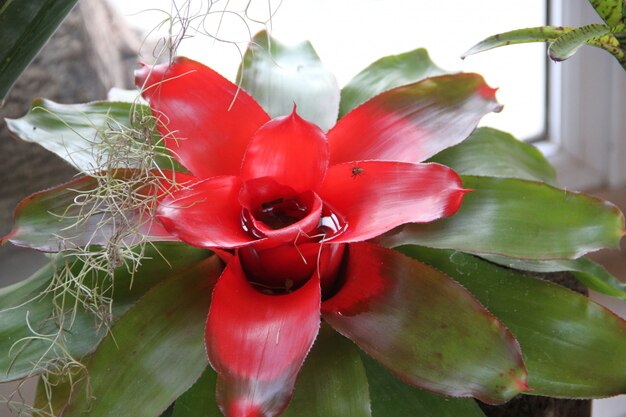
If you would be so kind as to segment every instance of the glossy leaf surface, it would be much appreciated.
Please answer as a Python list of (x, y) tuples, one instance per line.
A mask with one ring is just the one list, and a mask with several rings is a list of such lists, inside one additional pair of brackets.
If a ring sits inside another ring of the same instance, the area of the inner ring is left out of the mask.
[(382, 160), (406, 162), (420, 162), (448, 147), (452, 146), (467, 138), (482, 117), (491, 111), (498, 111), (501, 107), (495, 99), (495, 90), (490, 88), (479, 74), (462, 73), (429, 78), (416, 83), (394, 88), (379, 95), (358, 107), (341, 119), (328, 133), (331, 166), (338, 163), (365, 160)]
[(357, 162), (338, 164), (330, 167), (319, 193), (322, 199), (329, 204), (347, 225), (344, 232), (331, 241), (336, 242), (346, 242), (363, 241), (382, 234), (395, 227), (408, 222), (427, 222), (452, 215), (458, 210), (466, 192), (462, 187), (459, 176), (450, 168), (437, 164), (418, 164), (376, 161)]
[(389, 247), (412, 243), (430, 247), (455, 249), (465, 252), (481, 254), (495, 254), (528, 259), (540, 260), (562, 258), (577, 258), (588, 252), (607, 247), (618, 247), (624, 225), (624, 217), (618, 208), (607, 202), (581, 194), (558, 189), (547, 185), (523, 180), (465, 176), (463, 180), (464, 187), (475, 190), (465, 196), (460, 209), (454, 216), (431, 223), (407, 225), (396, 234), (381, 238), (381, 244)]
[(516, 44), (535, 42), (552, 42), (564, 34), (573, 30), (575, 28), (558, 26), (543, 26), (538, 27), (519, 29), (491, 36), (478, 43), (462, 55), (462, 58), (498, 47)]
[[(113, 215), (112, 199), (99, 189), (102, 185), (97, 178), (85, 176), (47, 190), (35, 193), (21, 201), (15, 212), (15, 223), (12, 231), (0, 240), (8, 240), (18, 246), (34, 248), (46, 252), (56, 252), (91, 245), (101, 245), (107, 243), (114, 237), (130, 246), (146, 239), (156, 241), (169, 241), (177, 240), (146, 212), (130, 208)], [(124, 190), (131, 185), (126, 181), (128, 175), (132, 175), (130, 171), (120, 171), (107, 176), (107, 186)], [(123, 197), (119, 197), (114, 203), (119, 203)], [(141, 189), (141, 185), (136, 185), (135, 190)], [(137, 202), (132, 202), (135, 207)]]
[(220, 175), (239, 175), (242, 158), (250, 138), (257, 129), (270, 119), (250, 95), (211, 69), (200, 63), (184, 57), (177, 57), (170, 63), (159, 64), (153, 67), (145, 66), (135, 72), (135, 85), (142, 90), (142, 95), (149, 103), (154, 114), (158, 119), (158, 129), (162, 136), (167, 147), (178, 161), (198, 178), (209, 178)]
[(426, 49), (420, 48), (405, 53), (383, 57), (367, 67), (354, 77), (341, 91), (341, 96), (339, 116), (342, 117), (361, 104), (373, 97), (387, 90), (403, 85), (414, 83), (428, 77), (440, 75), (446, 72), (431, 61)]
[(367, 355), (362, 355), (362, 359), (366, 369), (369, 382), (372, 412), (372, 417), (404, 417), (409, 416), (432, 417), (485, 417), (474, 399), (454, 398), (442, 396), (417, 389), (406, 384), (394, 376), (381, 365)]
[(193, 386), (178, 398), (175, 402), (172, 417), (224, 417), (217, 406), (216, 399), (216, 385), (217, 375), (211, 367), (207, 366), (200, 378), (195, 382)]
[[(33, 336), (27, 326), (27, 321), (34, 330), (41, 334), (53, 334), (60, 329), (52, 318), (54, 307), (53, 293), (40, 294), (51, 285), (53, 277), (53, 266), (47, 266), (26, 280), (0, 290), (0, 378), (0, 382), (22, 378), (35, 369), (33, 364), (38, 363), (36, 374), (59, 355), (62, 345), (54, 345), (50, 339), (29, 338)], [(177, 243), (161, 243), (155, 245), (156, 249), (148, 246), (140, 269), (132, 277), (124, 267), (116, 269), (114, 290), (108, 290), (104, 295), (114, 295), (112, 307), (113, 322), (123, 314), (154, 285), (166, 278), (173, 276), (206, 258), (210, 252)], [(94, 315), (78, 307), (72, 326), (65, 329), (64, 347), (74, 358), (79, 358), (94, 350), (98, 343), (107, 332), (104, 328), (96, 329)], [(75, 272), (84, 267), (82, 262), (67, 259), (68, 264)], [(99, 274), (97, 279), (93, 275), (86, 278), (85, 285), (98, 281), (103, 282), (104, 276)], [(59, 260), (57, 265), (60, 269), (65, 261)], [(72, 298), (68, 296), (67, 304), (72, 304)], [(163, 252), (165, 259), (158, 254)], [(70, 317), (69, 311), (66, 320)]]
[(508, 133), (487, 127), (479, 127), (466, 140), (433, 156), (429, 161), (443, 164), (452, 168), (460, 175), (470, 175), (517, 178), (542, 181), (553, 185), (556, 181), (556, 172), (540, 151), (533, 146), (518, 140)]
[(626, 392), (626, 322), (607, 310), (579, 294), (555, 284), (499, 267), (464, 253), (406, 246), (402, 251), (447, 273), (467, 288), (494, 314), (511, 330), (520, 343), (529, 374), (529, 384), (532, 394), (568, 398), (590, 398), (610, 396)]
[(322, 182), (328, 166), (328, 144), (325, 136), (319, 127), (301, 118), (294, 110), (290, 115), (273, 119), (262, 127), (253, 135), (246, 151), (241, 170), (241, 177), (243, 181), (268, 176), (274, 178), (279, 184), (288, 186), (298, 193), (312, 190), (316, 191)]
[(359, 353), (359, 349), (355, 344), (339, 335), (327, 325), (322, 325), (319, 335), (299, 374), (293, 397), (287, 409), (280, 417), (370, 417), (370, 399), (368, 387), (368, 380)]
[(205, 369), (207, 362), (203, 339), (203, 328), (211, 297), (211, 289), (223, 269), (217, 256), (213, 256), (184, 273), (175, 276), (152, 289), (112, 327), (111, 332), (85, 362), (90, 376), (90, 392), (95, 399), (90, 400), (82, 389), (65, 412), (64, 417), (84, 416), (87, 411), (90, 417), (115, 416), (153, 417), (165, 411), (171, 403), (195, 383)]
[[(128, 151), (128, 147), (133, 141), (119, 133), (124, 132), (129, 135), (128, 129), (132, 127), (149, 131), (154, 123), (151, 117), (150, 109), (144, 105), (122, 102), (95, 102), (84, 104), (61, 104), (45, 99), (36, 99), (27, 115), (17, 119), (7, 119), (7, 126), (13, 133), (26, 141), (36, 143), (59, 156), (80, 171), (87, 172), (94, 172), (115, 167), (122, 168), (134, 168), (138, 160), (128, 157), (122, 158), (119, 153)], [(156, 161), (163, 169), (180, 169), (173, 159), (168, 156), (166, 148), (155, 141), (151, 150), (157, 152)], [(131, 116), (135, 111), (136, 122), (131, 125)], [(139, 142), (133, 145), (138, 152), (140, 148)], [(143, 140), (136, 136), (133, 140)]]
[(495, 255), (481, 255), (481, 257), (491, 262), (514, 269), (546, 273), (551, 272), (564, 271), (568, 271), (582, 283), (590, 289), (611, 296), (621, 298), (626, 300), (626, 285), (610, 273), (602, 266), (584, 257), (573, 260), (561, 259), (542, 261), (532, 261), (512, 258)]
[(506, 328), (486, 310), (472, 295), (450, 278), (429, 266), (415, 261), (395, 251), (366, 243), (356, 243), (349, 246), (344, 285), (336, 294), (322, 304), (323, 318), (335, 329), (358, 344), (364, 351), (380, 362), (406, 382), (430, 391), (452, 396), (474, 396), (487, 403), (503, 403), (525, 389), (526, 374), (518, 344)]
[(596, 38), (604, 36), (610, 33), (610, 29), (608, 26), (600, 24), (591, 24), (574, 29), (562, 35), (552, 43), (548, 49), (548, 53), (551, 59), (558, 61), (562, 61), (571, 57), (576, 51), (590, 40)]
[(295, 104), (300, 115), (305, 119), (319, 126), (325, 132), (334, 125), (337, 119), (339, 104), (339, 87), (333, 74), (324, 67), (309, 41), (292, 46), (283, 45), (263, 31), (254, 36), (243, 58), (237, 79), (241, 81), (242, 88), (252, 95), (272, 118), (290, 114)]
[(269, 295), (256, 290), (247, 280), (238, 258), (230, 261), (215, 288), (206, 326), (206, 348), (210, 363), (218, 373), (217, 388), (217, 401), (225, 417), (265, 416), (270, 417), (279, 415), (287, 405), (291, 397), (298, 372), (318, 333), (320, 324), (320, 304), (321, 294), (319, 277), (314, 276), (305, 285), (290, 293), (278, 295)]
[(7, 0), (0, 3), (0, 43), (2, 47), (0, 51), (0, 102), (2, 101), (15, 81), (56, 29), (78, 0), (30, 0), (26, 2), (18, 0)]

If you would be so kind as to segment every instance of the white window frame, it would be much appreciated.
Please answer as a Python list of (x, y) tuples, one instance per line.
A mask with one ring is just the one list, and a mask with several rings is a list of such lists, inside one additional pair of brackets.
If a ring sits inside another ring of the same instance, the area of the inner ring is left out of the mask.
[[(548, 140), (538, 145), (556, 167), (561, 185), (572, 189), (589, 190), (603, 186), (616, 187), (626, 183), (626, 73), (613, 57), (606, 52), (585, 45), (570, 59), (562, 63), (549, 63)], [(601, 21), (587, 0), (551, 0), (550, 5), (550, 24), (576, 27)]]

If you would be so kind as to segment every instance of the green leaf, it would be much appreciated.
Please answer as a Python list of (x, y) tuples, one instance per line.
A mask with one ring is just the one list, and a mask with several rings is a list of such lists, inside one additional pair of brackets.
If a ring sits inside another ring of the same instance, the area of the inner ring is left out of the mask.
[(521, 274), (512, 270), (502, 268), (463, 253), (406, 246), (401, 251), (446, 273), (468, 288), (485, 306), (513, 332), (520, 344), (529, 373), (530, 394), (569, 398), (594, 398), (611, 396), (626, 392), (626, 322), (614, 314), (579, 294), (555, 284)]
[(0, 3), (0, 50), (0, 102), (4, 99), (15, 81), (56, 29), (78, 0), (5, 0)]
[[(608, 52), (613, 55), (624, 69), (626, 70), (626, 49), (620, 42), (616, 35), (618, 32), (588, 40), (587, 44), (604, 50)], [(626, 37), (626, 31), (621, 33), (622, 38)]]
[[(135, 168), (138, 163), (137, 153), (143, 152), (147, 155), (151, 152), (155, 152), (155, 162), (164, 169), (182, 170), (180, 166), (171, 158), (158, 137), (154, 137), (153, 143), (147, 145), (142, 135), (153, 132), (154, 121), (149, 106), (143, 104), (124, 102), (95, 102), (83, 104), (61, 104), (45, 99), (36, 99), (27, 115), (17, 119), (6, 119), (8, 129), (25, 141), (36, 143), (59, 156), (80, 171), (87, 172), (95, 172), (113, 168)], [(136, 133), (130, 134), (130, 127), (136, 129)]]
[(89, 397), (84, 389), (76, 394), (75, 399), (64, 413), (64, 417), (83, 417), (87, 412), (90, 417), (111, 416), (153, 417), (165, 411), (171, 403), (193, 385), (201, 375), (208, 363), (204, 343), (204, 329), (211, 297), (211, 290), (222, 269), (220, 260), (213, 256), (187, 272), (172, 278), (153, 288), (122, 317), (112, 328), (110, 333), (100, 344), (97, 349), (85, 362), (90, 378)]
[(407, 257), (395, 251), (367, 243), (351, 243), (346, 263), (343, 284), (335, 295), (322, 303), (322, 317), (336, 330), (358, 344), (360, 348), (408, 383), (435, 392), (456, 397), (474, 397), (491, 404), (504, 403), (526, 389), (526, 371), (517, 342), (505, 327), (497, 320), (463, 287), (436, 269)]
[(339, 88), (335, 77), (322, 64), (317, 54), (309, 42), (303, 42), (294, 46), (287, 46), (278, 42), (265, 31), (260, 31), (252, 40), (244, 56), (238, 75), (242, 88), (252, 95), (272, 118), (290, 114), (296, 104), (298, 114), (305, 119), (316, 124), (325, 131), (332, 127), (337, 119), (339, 103)]
[(568, 32), (557, 39), (549, 46), (548, 53), (550, 58), (556, 61), (562, 61), (569, 58), (581, 47), (586, 44), (591, 40), (597, 38), (610, 34), (610, 29), (608, 26), (600, 24), (592, 24), (580, 27)]
[[(0, 378), (0, 382), (10, 381), (41, 372), (47, 365), (61, 354), (59, 349), (63, 348), (75, 358), (79, 358), (94, 350), (98, 343), (107, 332), (104, 328), (96, 329), (93, 314), (79, 307), (70, 327), (64, 329), (64, 339), (58, 345), (50, 338), (36, 338), (27, 326), (27, 320), (31, 327), (39, 334), (53, 335), (58, 332), (58, 318), (54, 320), (55, 303), (54, 294), (46, 289), (51, 285), (54, 274), (53, 265), (48, 265), (26, 280), (0, 290)], [(206, 258), (210, 252), (178, 243), (162, 243), (146, 247), (145, 257), (140, 268), (133, 276), (123, 266), (115, 271), (115, 287), (105, 291), (104, 296), (114, 295), (112, 307), (112, 321), (116, 320), (153, 286), (164, 279), (173, 276)], [(66, 263), (75, 273), (84, 267), (83, 262), (71, 258), (65, 259), (58, 257), (56, 267), (63, 268)], [(104, 273), (94, 273), (85, 278), (84, 284), (106, 283)], [(71, 296), (67, 295), (68, 306), (72, 301)], [(65, 318), (69, 323), (70, 311)]]
[(468, 56), (495, 48), (509, 45), (536, 42), (552, 42), (564, 34), (573, 30), (573, 28), (558, 26), (543, 26), (538, 27), (519, 29), (491, 36), (478, 43), (462, 55), (463, 59)]
[(600, 15), (607, 25), (611, 26), (615, 26), (623, 22), (624, 20), (626, 5), (623, 0), (589, 0), (589, 2), (594, 8), (599, 15)]
[(444, 74), (444, 70), (435, 65), (431, 60), (426, 49), (420, 48), (415, 50), (401, 54), (383, 57), (370, 65), (354, 77), (341, 91), (341, 97), (339, 113), (340, 118), (362, 103), (379, 94), (392, 88), (414, 83), (428, 77)]
[(540, 272), (545, 273), (563, 271), (568, 271), (582, 283), (590, 289), (611, 296), (617, 297), (626, 300), (626, 285), (616, 278), (600, 265), (586, 258), (581, 258), (573, 260), (560, 259), (556, 260), (540, 261), (534, 261), (518, 259), (494, 255), (481, 255), (481, 257), (491, 262), (511, 268), (524, 271)]
[[(132, 170), (117, 170), (95, 177), (85, 176), (64, 184), (31, 195), (20, 202), (15, 212), (15, 223), (11, 232), (0, 239), (0, 242), (7, 240), (18, 246), (33, 248), (48, 252), (58, 252), (88, 245), (104, 245), (114, 238), (129, 246), (136, 244), (144, 240), (165, 241), (175, 239), (149, 214), (147, 206), (154, 200), (147, 196), (143, 202), (139, 201), (147, 191), (155, 188), (154, 181), (144, 181), (132, 178), (136, 172)], [(126, 203), (129, 207), (121, 207)]]
[(370, 417), (370, 399), (368, 389), (368, 382), (360, 356), (358, 347), (338, 334), (327, 325), (322, 325), (319, 335), (299, 374), (293, 397), (287, 409), (281, 417)]
[(437, 162), (452, 168), (461, 175), (467, 175), (505, 177), (544, 181), (549, 184), (554, 184), (556, 180), (556, 172), (540, 151), (533, 146), (518, 140), (508, 133), (486, 127), (482, 127), (475, 130), (466, 140), (455, 146), (444, 150), (431, 158), (428, 162)]
[(446, 397), (416, 389), (404, 383), (389, 373), (384, 367), (368, 356), (363, 354), (362, 359), (368, 376), (372, 406), (372, 417), (405, 417), (409, 416), (430, 417), (485, 417), (480, 408), (473, 399)]
[(381, 244), (390, 247), (406, 244), (417, 244), (435, 248), (454, 249), (469, 253), (502, 255), (511, 257), (538, 260), (565, 258), (576, 259), (588, 252), (607, 247), (618, 247), (624, 225), (624, 215), (612, 204), (586, 195), (558, 189), (545, 184), (516, 179), (466, 176), (462, 179), (464, 187), (473, 190), (465, 196), (459, 211), (454, 216), (426, 224), (407, 224), (397, 233), (380, 238)]
[(200, 378), (195, 382), (193, 386), (178, 398), (175, 403), (172, 417), (221, 417), (223, 416), (217, 405), (216, 398), (216, 389), (217, 373), (209, 366), (207, 366)]

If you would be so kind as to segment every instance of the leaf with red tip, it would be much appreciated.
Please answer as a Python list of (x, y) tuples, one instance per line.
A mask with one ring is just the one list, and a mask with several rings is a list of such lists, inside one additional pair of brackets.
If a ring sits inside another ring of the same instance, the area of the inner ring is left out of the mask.
[(146, 66), (135, 72), (135, 82), (160, 122), (158, 128), (174, 157), (198, 178), (207, 178), (219, 175), (238, 175), (242, 158), (249, 140), (255, 131), (269, 119), (267, 115), (255, 101), (247, 93), (206, 66), (186, 58), (178, 57), (171, 64), (162, 64), (151, 67)]
[(290, 187), (297, 192), (315, 190), (320, 186), (327, 168), (329, 155), (326, 137), (319, 127), (302, 119), (296, 112), (295, 106), (291, 115), (274, 119), (266, 124), (254, 134), (246, 151), (241, 170), (241, 176), (244, 181), (264, 177), (271, 177), (279, 183)]
[(507, 329), (493, 316), (464, 288), (444, 274), (394, 251), (366, 243), (356, 243), (349, 246), (344, 284), (335, 295), (322, 304), (323, 317), (337, 330), (354, 341), (366, 352), (387, 367), (405, 382), (439, 393), (456, 397), (473, 396), (487, 403), (503, 403), (526, 389), (526, 372), (518, 343)]
[(316, 275), (302, 287), (292, 293), (281, 295), (268, 295), (255, 290), (246, 279), (238, 258), (234, 258), (229, 264), (216, 285), (206, 327), (206, 345), (210, 363), (218, 373), (217, 396), (220, 408), (227, 417), (269, 417), (278, 415), (287, 405), (292, 394), (297, 375), (308, 352), (319, 331), (321, 294), (319, 280)]
[(497, 266), (470, 255), (455, 251), (432, 249), (408, 245), (401, 248), (403, 252), (448, 274), (465, 286), (494, 314), (509, 328), (519, 341), (528, 370), (530, 390), (532, 394), (564, 398), (597, 398), (626, 393), (626, 321), (582, 295), (556, 284), (532, 277), (510, 269)]
[(271, 117), (288, 115), (296, 103), (303, 118), (319, 126), (326, 131), (334, 125), (337, 119), (339, 104), (339, 87), (333, 74), (325, 68), (311, 44), (307, 41), (294, 45), (284, 45), (273, 38), (265, 31), (261, 31), (251, 40), (243, 58), (237, 78), (241, 80), (242, 87), (252, 95), (263, 107)]
[[(127, 209), (112, 206), (111, 199), (105, 198), (106, 194), (96, 190), (102, 185), (97, 178), (85, 176), (47, 190), (32, 194), (19, 204), (15, 212), (15, 225), (11, 232), (0, 240), (8, 240), (18, 246), (28, 247), (48, 252), (57, 252), (78, 247), (107, 244), (112, 238), (121, 239), (126, 245), (132, 245), (146, 239), (153, 241), (171, 241), (177, 239), (164, 229), (158, 221), (151, 217), (147, 206), (142, 211), (135, 203)], [(131, 170), (119, 170), (105, 175), (110, 186), (131, 187), (127, 181), (128, 176), (133, 174)], [(142, 185), (132, 185), (136, 192), (141, 191)], [(176, 173), (181, 179), (190, 177), (184, 174)], [(146, 197), (146, 205), (152, 200)]]
[(396, 162), (364, 161), (336, 165), (329, 168), (320, 195), (342, 218), (346, 225), (345, 231), (331, 241), (338, 242), (346, 242), (363, 241), (381, 234), (401, 224), (417, 222), (428, 222), (454, 214), (458, 209), (466, 191), (462, 187), (460, 178), (452, 169), (438, 164), (417, 164)]
[(412, 162), (421, 162), (442, 150), (463, 141), (474, 129), (481, 118), (489, 112), (498, 111), (500, 107), (495, 98), (495, 90), (490, 88), (479, 74), (462, 73), (429, 78), (416, 83), (394, 88), (375, 97), (346, 115), (328, 133), (331, 165), (339, 163), (360, 160), (382, 160)]
[(446, 72), (432, 62), (426, 49), (420, 48), (405, 53), (383, 57), (371, 64), (350, 80), (348, 84), (341, 89), (340, 118), (369, 99), (392, 88), (417, 82), (425, 78), (442, 74)]
[(172, 192), (162, 200), (157, 209), (157, 217), (168, 231), (185, 242), (195, 246), (208, 248), (215, 247), (228, 248), (242, 246), (253, 243), (255, 239), (246, 233), (242, 226), (241, 215), (242, 210), (238, 198), (242, 183), (238, 177), (230, 176), (223, 176), (204, 180)]

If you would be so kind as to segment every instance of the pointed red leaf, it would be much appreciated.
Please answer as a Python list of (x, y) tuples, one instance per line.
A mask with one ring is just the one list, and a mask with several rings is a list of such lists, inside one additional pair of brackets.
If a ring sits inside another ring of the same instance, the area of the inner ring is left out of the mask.
[(495, 91), (486, 84), (482, 77), (476, 74), (463, 73), (429, 78), (416, 83), (395, 88), (379, 95), (347, 114), (328, 133), (331, 165), (339, 163), (360, 160), (388, 160), (408, 162), (420, 162), (441, 151), (464, 140), (474, 129), (481, 118), (489, 112), (498, 111), (500, 107), (495, 98)]
[(158, 128), (173, 156), (198, 178), (207, 178), (219, 175), (238, 175), (242, 158), (250, 138), (257, 129), (270, 118), (247, 93), (206, 66), (186, 58), (178, 57), (170, 64), (162, 64), (152, 67), (144, 66), (135, 73), (135, 83), (160, 121)]
[(396, 162), (364, 161), (336, 165), (329, 168), (320, 192), (320, 197), (334, 209), (343, 219), (347, 226), (344, 233), (331, 240), (335, 242), (346, 242), (363, 241), (381, 234), (399, 225), (407, 223), (428, 222), (454, 214), (459, 208), (464, 194), (468, 191), (463, 189), (459, 176), (450, 168), (437, 164), (417, 164)]
[(254, 289), (246, 279), (238, 258), (234, 258), (219, 279), (214, 291), (206, 327), (206, 345), (210, 363), (218, 373), (217, 397), (222, 412), (228, 417), (269, 417), (278, 415), (287, 405), (291, 397), (297, 375), (308, 352), (319, 330), (320, 322), (319, 312), (321, 296), (319, 281), (315, 276), (301, 288), (292, 293), (283, 295), (266, 295)]
[(467, 290), (443, 273), (394, 251), (366, 243), (356, 243), (349, 246), (344, 283), (337, 293), (322, 304), (322, 316), (338, 331), (356, 342), (360, 347), (406, 382), (434, 392), (452, 396), (473, 396), (487, 403), (500, 403), (508, 400), (526, 388), (527, 373), (523, 363), (519, 345), (510, 332), (473, 297)]
[(328, 165), (328, 145), (324, 133), (315, 125), (302, 119), (296, 112), (295, 106), (291, 116), (278, 117), (269, 122), (256, 132), (251, 141), (246, 152), (242, 168), (241, 175), (244, 180), (269, 176), (274, 178), (279, 183), (291, 187), (297, 192), (303, 192), (309, 190), (317, 190), (322, 181)]
[(243, 246), (257, 241), (243, 229), (241, 217), (242, 209), (238, 199), (242, 183), (238, 177), (230, 176), (222, 176), (201, 181), (172, 192), (163, 199), (157, 209), (157, 216), (167, 231), (193, 246), (209, 248), (215, 247), (228, 248)]

